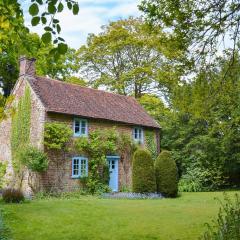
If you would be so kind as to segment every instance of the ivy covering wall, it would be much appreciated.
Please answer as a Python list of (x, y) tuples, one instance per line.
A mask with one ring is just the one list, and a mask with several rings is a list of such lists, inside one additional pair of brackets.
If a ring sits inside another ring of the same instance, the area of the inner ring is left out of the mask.
[(11, 141), (11, 145), (12, 159), (14, 171), (17, 173), (19, 172), (21, 168), (21, 164), (19, 160), (20, 151), (29, 144), (30, 140), (30, 132), (31, 110), (31, 100), (30, 91), (29, 87), (27, 87), (24, 94), (20, 99), (16, 108), (16, 110), (12, 117)]
[(145, 133), (145, 137), (146, 147), (149, 151), (150, 152), (152, 157), (155, 160), (156, 159), (158, 154), (157, 149), (156, 137), (156, 133), (155, 132), (146, 130)]

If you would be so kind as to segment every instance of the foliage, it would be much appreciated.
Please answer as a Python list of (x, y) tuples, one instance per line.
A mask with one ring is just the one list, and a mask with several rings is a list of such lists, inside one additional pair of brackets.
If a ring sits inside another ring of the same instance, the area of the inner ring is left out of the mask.
[[(235, 59), (234, 65), (229, 69), (230, 54), (226, 52), (226, 54), (215, 62), (214, 66), (210, 67), (207, 71), (203, 71), (195, 76), (191, 82), (182, 82), (182, 84), (174, 87), (173, 91), (169, 95), (169, 105), (165, 106), (161, 108), (160, 104), (152, 96), (146, 96), (142, 104), (159, 122), (162, 128), (161, 133), (161, 148), (171, 151), (178, 167), (180, 177), (187, 174), (187, 178), (194, 175), (189, 172), (196, 167), (201, 167), (201, 173), (209, 174), (213, 174), (212, 178), (208, 177), (208, 181), (204, 183), (204, 188), (214, 190), (214, 186), (218, 189), (227, 185), (232, 186), (239, 185), (240, 168), (239, 161), (239, 125), (240, 101), (239, 60)], [(219, 178), (219, 183), (223, 182), (221, 187), (213, 178)], [(186, 180), (180, 183), (185, 185)], [(229, 72), (225, 74), (228, 68)], [(154, 106), (156, 106), (156, 112)]]
[(110, 129), (90, 131), (88, 138), (84, 137), (79, 138), (75, 140), (75, 148), (79, 153), (83, 153), (85, 155), (89, 158), (89, 175), (87, 179), (87, 184), (86, 182), (87, 187), (91, 193), (95, 193), (103, 190), (109, 191), (109, 188), (105, 185), (108, 185), (109, 181), (109, 170), (107, 161), (105, 156), (110, 155), (119, 154), (120, 156), (126, 152), (131, 151), (129, 150), (135, 146), (131, 141), (129, 136), (117, 132), (115, 128)]
[(6, 163), (0, 162), (0, 189), (3, 188), (4, 181), (4, 177), (6, 173), (7, 165)]
[(165, 196), (170, 197), (175, 197), (177, 196), (178, 188), (178, 174), (177, 167), (175, 162), (171, 156), (171, 153), (168, 151), (162, 151), (159, 155), (155, 163), (156, 180), (157, 184), (157, 192), (161, 193)]
[(190, 166), (186, 168), (186, 172), (181, 178), (179, 182), (179, 191), (182, 192), (192, 192), (209, 191), (219, 189), (226, 185), (226, 180), (223, 176), (222, 169), (218, 166), (211, 166), (213, 167), (207, 169), (201, 166), (196, 165), (198, 164), (193, 164), (193, 166)]
[(21, 164), (19, 160), (19, 154), (21, 150), (22, 149), (28, 145), (30, 140), (30, 132), (31, 110), (31, 102), (30, 89), (27, 87), (24, 94), (20, 99), (15, 113), (12, 117), (11, 139), (11, 145), (12, 159), (13, 165), (15, 172), (19, 172), (21, 168)]
[(70, 191), (62, 192), (58, 192), (54, 191), (52, 192), (46, 191), (48, 192), (42, 191), (37, 192), (34, 196), (34, 199), (39, 200), (50, 200), (55, 198), (60, 199), (81, 199), (84, 197), (82, 196), (87, 196), (89, 194), (86, 190), (81, 188), (76, 188), (78, 189), (73, 189)]
[(154, 171), (154, 163), (152, 158), (150, 152), (144, 149), (138, 149), (134, 154), (133, 158), (132, 171), (132, 186), (133, 192), (138, 193), (152, 193), (156, 192), (156, 181)]
[[(173, 0), (143, 0), (140, 9), (146, 14), (147, 18), (162, 29), (167, 29), (177, 36), (180, 42), (185, 43), (185, 47), (188, 47), (190, 55), (198, 58), (202, 56), (208, 56), (208, 58), (203, 58), (207, 61), (215, 59), (220, 48), (225, 49), (225, 46), (230, 47), (237, 50), (240, 37), (239, 32), (239, 20), (240, 6), (239, 1), (235, 0), (231, 1), (211, 0), (204, 0), (200, 2), (196, 0), (188, 1), (181, 0), (177, 2)], [(202, 67), (204, 66), (204, 62), (202, 62)]]
[(81, 47), (78, 51), (78, 55), (80, 67), (80, 71), (89, 81), (91, 85), (95, 87), (104, 86), (108, 89), (115, 92), (126, 95), (133, 95), (137, 98), (141, 97), (143, 93), (158, 89), (164, 91), (169, 88), (172, 84), (177, 82), (179, 74), (178, 61), (183, 56), (181, 50), (179, 50), (179, 42), (175, 41), (174, 37), (170, 37), (159, 29), (152, 28), (141, 19), (128, 18), (129, 19), (112, 22), (108, 25), (103, 27), (103, 31), (98, 35), (90, 34), (87, 41), (87, 45)]
[(155, 160), (157, 157), (157, 148), (156, 137), (156, 133), (153, 131), (146, 131), (148, 130), (144, 131), (144, 140), (145, 138), (146, 147), (151, 154), (152, 158)]
[(236, 194), (234, 200), (230, 199), (230, 197), (226, 195), (225, 194), (224, 201), (225, 202), (221, 202), (221, 207), (219, 211), (217, 221), (214, 221), (213, 226), (209, 224), (207, 224), (208, 228), (206, 232), (203, 235), (202, 239), (207, 240), (238, 240), (240, 237), (240, 198), (239, 194)]
[(41, 172), (45, 171), (48, 167), (48, 159), (46, 154), (35, 147), (31, 146), (26, 146), (28, 147), (23, 148), (19, 155), (19, 160), (22, 164), (26, 166), (33, 171), (37, 172)]
[(24, 199), (25, 199), (23, 194), (21, 190), (20, 189), (16, 189), (11, 188), (3, 190), (2, 194), (2, 198), (5, 203), (20, 203), (24, 201)]
[(63, 123), (53, 122), (49, 122), (45, 124), (44, 137), (44, 145), (48, 148), (46, 149), (55, 150), (66, 150), (69, 143), (73, 134), (72, 129), (71, 131), (70, 127)]
[[(0, 53), (0, 86), (3, 90), (4, 96), (8, 96), (10, 93), (18, 77), (19, 56), (24, 55), (30, 58), (33, 57), (37, 59), (36, 64), (36, 74), (42, 76), (48, 76), (52, 78), (56, 78), (60, 80), (67, 81), (73, 74), (77, 72), (79, 67), (77, 61), (75, 54), (76, 50), (69, 48), (65, 54), (60, 56), (56, 60), (54, 56), (48, 53), (55, 47), (51, 44), (44, 44), (40, 38), (37, 34), (25, 33), (23, 38), (16, 41), (13, 48), (12, 43), (7, 43), (2, 45), (2, 53)], [(48, 59), (48, 61), (45, 60)]]
[(7, 108), (8, 105), (12, 103), (13, 99), (13, 97), (11, 96), (7, 97), (7, 98), (3, 96), (0, 93), (0, 122), (8, 117), (9, 114), (12, 114), (13, 111), (11, 110), (13, 109)]
[(0, 210), (0, 240), (9, 240), (10, 238), (11, 232), (10, 230), (6, 225), (3, 218), (3, 212), (1, 208)]
[[(51, 51), (56, 57), (67, 52), (68, 46), (64, 43), (64, 39), (60, 37), (61, 27), (60, 22), (57, 18), (56, 15), (64, 10), (64, 8), (68, 8), (74, 15), (78, 14), (79, 10), (79, 6), (77, 1), (71, 0), (67, 0), (63, 1), (59, 0), (33, 0), (29, 6), (28, 11), (31, 16), (31, 22), (32, 26), (43, 25), (44, 27), (44, 32), (42, 35), (41, 40), (46, 44), (52, 42), (52, 37), (54, 37), (53, 43), (58, 45), (51, 50)], [(24, 26), (23, 15), (23, 11), (21, 6), (17, 0), (8, 0), (0, 3), (0, 23), (1, 35), (4, 35), (3, 39), (11, 39), (15, 40), (15, 38), (20, 39), (22, 35), (24, 38), (24, 34), (30, 30)]]

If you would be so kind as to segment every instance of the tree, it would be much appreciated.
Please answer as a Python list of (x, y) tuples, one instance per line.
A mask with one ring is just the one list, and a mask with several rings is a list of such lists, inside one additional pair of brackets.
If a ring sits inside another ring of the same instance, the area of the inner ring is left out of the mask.
[[(2, 51), (0, 54), (0, 86), (3, 90), (4, 96), (9, 96), (10, 93), (18, 77), (18, 63), (20, 55), (25, 55), (29, 57), (33, 57), (37, 59), (36, 66), (36, 71), (38, 75), (43, 76), (47, 76), (61, 80), (66, 81), (73, 75), (78, 72), (78, 66), (75, 55), (76, 50), (74, 49), (68, 48), (66, 54), (60, 56), (56, 59), (53, 55), (48, 53), (55, 47), (51, 44), (44, 44), (41, 40), (39, 36), (35, 34), (26, 33), (24, 37), (24, 44), (19, 40), (18, 42), (14, 42), (14, 44), (9, 43), (2, 46)], [(78, 81), (81, 82), (81, 80)]]
[[(179, 74), (176, 67), (179, 59), (183, 56), (181, 49), (180, 43), (175, 41), (173, 37), (157, 29), (151, 27), (140, 19), (129, 18), (129, 19), (112, 22), (108, 25), (103, 27), (103, 31), (98, 35), (91, 34), (88, 38), (87, 44), (79, 49), (78, 54), (80, 67), (80, 71), (89, 81), (92, 86), (96, 87), (103, 86), (112, 91), (126, 95), (133, 95), (137, 98), (141, 97), (143, 93), (156, 90), (156, 86), (162, 91), (166, 91), (174, 82), (178, 81)], [(173, 69), (177, 70), (173, 73)]]
[[(240, 155), (239, 146), (239, 119), (240, 87), (239, 64), (239, 59), (237, 52), (235, 56), (236, 60), (230, 68), (229, 63), (231, 60), (231, 52), (218, 60), (212, 68), (209, 68), (207, 72), (203, 71), (199, 73), (195, 79), (189, 83), (185, 83), (180, 86), (176, 86), (174, 91), (171, 96), (171, 113), (168, 119), (165, 123), (162, 133), (162, 139), (161, 146), (166, 149), (171, 150), (180, 170), (180, 173), (186, 173), (187, 169), (196, 164), (203, 169), (211, 171), (217, 167), (222, 172), (221, 177), (227, 177), (228, 184), (239, 184), (240, 169), (239, 160)], [(230, 70), (226, 75), (226, 69)]]
[(143, 0), (139, 8), (145, 13), (147, 18), (155, 24), (159, 25), (160, 28), (167, 29), (171, 31), (178, 36), (179, 40), (184, 42), (189, 49), (191, 54), (195, 53), (197, 58), (204, 56), (204, 57), (209, 56), (205, 60), (212, 60), (214, 55), (216, 56), (220, 49), (220, 46), (225, 47), (230, 47), (233, 49), (232, 58), (234, 58), (235, 49), (238, 48), (238, 43), (240, 39), (239, 28), (240, 21), (239, 17), (240, 11), (240, 4), (238, 0), (229, 1), (231, 0), (224, 1), (220, 0), (205, 0), (201, 1), (193, 0), (189, 1), (179, 0), (178, 1), (172, 0)]
[[(41, 38), (43, 43), (48, 44), (52, 42), (52, 38), (54, 37), (53, 43), (58, 45), (52, 49), (51, 48), (51, 52), (55, 57), (59, 57), (60, 54), (66, 54), (68, 46), (64, 43), (64, 39), (59, 36), (61, 32), (61, 28), (60, 23), (56, 16), (56, 15), (64, 10), (64, 7), (67, 7), (74, 15), (78, 14), (79, 10), (79, 6), (77, 1), (71, 0), (32, 0), (28, 10), (30, 15), (32, 16), (31, 22), (32, 26), (36, 26), (41, 24), (46, 27), (44, 27), (44, 32)], [(0, 41), (0, 47), (2, 44), (2, 40), (11, 41), (17, 39), (21, 40), (25, 32), (30, 31), (24, 25), (22, 5), (16, 0), (7, 0), (0, 3), (0, 36), (4, 36)]]

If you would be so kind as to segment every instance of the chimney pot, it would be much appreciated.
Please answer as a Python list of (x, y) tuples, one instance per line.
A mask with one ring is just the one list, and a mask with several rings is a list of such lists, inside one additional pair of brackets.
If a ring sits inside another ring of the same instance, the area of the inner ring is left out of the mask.
[(21, 56), (19, 60), (19, 77), (26, 76), (24, 75), (31, 76), (35, 76), (35, 63), (36, 59), (34, 58), (28, 58), (24, 56)]

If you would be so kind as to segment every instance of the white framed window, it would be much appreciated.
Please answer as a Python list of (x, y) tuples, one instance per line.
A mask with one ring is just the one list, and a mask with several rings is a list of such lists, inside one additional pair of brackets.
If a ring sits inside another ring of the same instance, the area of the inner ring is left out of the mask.
[(72, 160), (72, 178), (78, 178), (88, 176), (88, 159), (84, 157), (73, 157)]
[(74, 135), (75, 137), (86, 136), (88, 135), (88, 123), (86, 119), (74, 118), (74, 126), (73, 124)]
[(138, 142), (139, 143), (143, 143), (144, 139), (143, 141), (144, 137), (143, 139), (143, 129), (140, 127), (134, 127), (133, 132), (133, 137), (134, 141)]

